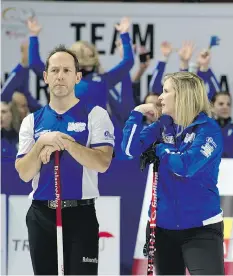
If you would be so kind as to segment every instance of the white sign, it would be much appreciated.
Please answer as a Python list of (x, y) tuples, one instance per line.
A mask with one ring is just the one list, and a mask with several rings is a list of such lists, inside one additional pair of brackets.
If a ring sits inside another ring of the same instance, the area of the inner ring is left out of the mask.
[(33, 275), (33, 273), (29, 251), (28, 235), (27, 231), (26, 222), (26, 214), (30, 206), (31, 202), (27, 196), (9, 196), (9, 214), (8, 243), (8, 275)]
[[(96, 212), (100, 227), (99, 254), (99, 275), (120, 275), (120, 197), (101, 197), (96, 200)], [(28, 237), (25, 217), (31, 202), (27, 196), (9, 196), (9, 231), (8, 248), (9, 252), (8, 269), (8, 275), (32, 275), (33, 273), (29, 251)]]
[(232, 175), (233, 163), (233, 159), (227, 158), (223, 158), (221, 161), (219, 171), (218, 182), (218, 186), (220, 194), (221, 195), (232, 195), (233, 197), (233, 192), (232, 177), (229, 177)]
[(7, 246), (6, 239), (7, 239), (6, 232), (7, 219), (6, 210), (6, 196), (5, 194), (1, 194), (1, 275), (5, 275), (6, 273), (6, 244)]
[(120, 275), (120, 197), (99, 197), (96, 201), (96, 210), (97, 216), (99, 223), (99, 234), (100, 238), (99, 241), (99, 270), (98, 275)]
[[(33, 2), (31, 1), (21, 2), (6, 1), (2, 3), (2, 51), (4, 54), (2, 57), (2, 74), (10, 72), (13, 68), (20, 60), (20, 45), (21, 41), (27, 38), (27, 30), (25, 22), (28, 16), (36, 15), (43, 28), (39, 36), (41, 57), (44, 62), (49, 51), (55, 46), (61, 43), (69, 46), (77, 40), (86, 40), (95, 44), (100, 53), (100, 57), (103, 69), (106, 71), (112, 68), (120, 62), (119, 54), (114, 52), (115, 38), (116, 40), (114, 25), (119, 22), (120, 18), (127, 15), (132, 18), (132, 26), (130, 33), (133, 42), (140, 46), (140, 44), (145, 44), (146, 48), (154, 53), (154, 57), (149, 68), (142, 78), (141, 83), (143, 99), (147, 92), (147, 74), (151, 74), (158, 61), (161, 57), (160, 50), (160, 44), (164, 41), (170, 41), (175, 48), (181, 47), (183, 41), (188, 40), (194, 41), (196, 45), (196, 49), (191, 62), (196, 63), (197, 53), (204, 48), (208, 48), (210, 41), (210, 37), (214, 35), (220, 37), (220, 45), (215, 47), (211, 50), (212, 54), (211, 66), (217, 77), (219, 79), (221, 75), (227, 75), (230, 88), (233, 89), (233, 79), (232, 70), (233, 58), (232, 51), (233, 39), (228, 31), (233, 29), (233, 4), (202, 4), (198, 5), (188, 4), (178, 4), (122, 3), (107, 4), (105, 3), (91, 3)], [(179, 59), (176, 51), (170, 57), (166, 68), (166, 72), (174, 72), (179, 70)], [(36, 94), (36, 81), (32, 75), (31, 90), (34, 96)], [(135, 65), (131, 73), (138, 69), (138, 59), (137, 57)], [(45, 101), (45, 96), (41, 101)]]

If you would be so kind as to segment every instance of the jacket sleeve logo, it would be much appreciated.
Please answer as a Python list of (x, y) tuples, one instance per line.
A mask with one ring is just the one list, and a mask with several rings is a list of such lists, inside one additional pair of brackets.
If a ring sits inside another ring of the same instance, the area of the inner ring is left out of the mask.
[(207, 136), (205, 145), (202, 145), (201, 148), (200, 152), (207, 158), (209, 158), (212, 154), (214, 150), (217, 146), (217, 145), (214, 141), (212, 137), (208, 137)]

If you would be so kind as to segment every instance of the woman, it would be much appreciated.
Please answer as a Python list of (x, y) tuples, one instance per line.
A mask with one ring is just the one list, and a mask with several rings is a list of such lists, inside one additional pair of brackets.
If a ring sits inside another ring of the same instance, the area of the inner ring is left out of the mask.
[(213, 108), (213, 112), (217, 122), (221, 128), (222, 131), (224, 148), (222, 155), (223, 158), (233, 158), (233, 123), (231, 119), (231, 109), (232, 101), (230, 93), (224, 92), (220, 92), (216, 94), (215, 95), (212, 100)]
[(1, 104), (1, 152), (2, 152), (1, 156), (2, 160), (12, 158), (10, 159), (15, 160), (15, 157), (17, 153), (18, 137), (18, 133), (15, 128), (14, 122), (16, 118), (15, 117), (12, 111), (12, 107), (11, 104), (2, 101)]
[(157, 121), (142, 130), (142, 117), (149, 112), (155, 111), (155, 106), (151, 104), (144, 104), (137, 107), (132, 111), (124, 129), (124, 134), (122, 145), (124, 152), (129, 156), (135, 156), (140, 154), (144, 151), (154, 142), (158, 143), (155, 150), (155, 154), (160, 160), (159, 170), (158, 187), (156, 242), (155, 260), (157, 275), (185, 275), (185, 266), (191, 274), (200, 275), (206, 274), (217, 275), (224, 275), (223, 240), (223, 218), (220, 206), (220, 198), (218, 189), (216, 185), (223, 146), (221, 131), (218, 125), (210, 116), (211, 112), (207, 95), (203, 81), (197, 76), (191, 73), (180, 72), (165, 76), (163, 92), (159, 97), (162, 107), (162, 117)]

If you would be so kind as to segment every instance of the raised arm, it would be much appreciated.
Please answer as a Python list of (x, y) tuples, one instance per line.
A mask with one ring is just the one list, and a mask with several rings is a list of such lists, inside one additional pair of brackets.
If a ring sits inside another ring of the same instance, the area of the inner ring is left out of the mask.
[(149, 86), (149, 92), (152, 93), (159, 95), (161, 94), (163, 90), (162, 85), (162, 81), (165, 70), (166, 64), (172, 52), (172, 46), (169, 42), (165, 41), (166, 42), (162, 42), (160, 47), (162, 56), (161, 60), (158, 63), (156, 67), (153, 72), (151, 80)]
[[(139, 50), (139, 57), (142, 56), (146, 55), (145, 59), (145, 62), (144, 60), (142, 61), (140, 60), (139, 66), (136, 71), (132, 77), (132, 81), (133, 83), (138, 82), (139, 82), (142, 76), (148, 68), (150, 65), (151, 60), (150, 55), (147, 50), (146, 49), (145, 47), (140, 47)], [(148, 53), (148, 55), (145, 54), (147, 54)]]
[(205, 83), (208, 95), (209, 100), (212, 100), (213, 96), (218, 92), (220, 91), (220, 85), (216, 78), (216, 77), (210, 68), (210, 62), (211, 58), (210, 51), (204, 50), (199, 53), (197, 63), (198, 61), (199, 69), (197, 75), (203, 79)]
[(129, 18), (124, 17), (126, 18), (122, 18), (120, 24), (119, 24), (115, 26), (120, 35), (123, 47), (123, 58), (121, 62), (109, 71), (104, 74), (103, 76), (105, 79), (107, 83), (108, 89), (110, 89), (116, 85), (117, 83), (121, 82), (123, 78), (127, 75), (133, 66), (134, 62), (134, 59), (133, 52), (128, 31), (130, 26), (130, 22)]
[(28, 22), (28, 27), (30, 35), (29, 42), (29, 66), (39, 78), (43, 79), (43, 73), (45, 66), (44, 62), (41, 60), (39, 52), (39, 45), (38, 36), (42, 28), (39, 24), (36, 19), (29, 19)]
[(178, 54), (180, 59), (180, 71), (189, 71), (189, 63), (192, 57), (193, 53), (195, 49), (195, 46), (193, 42), (191, 41), (183, 41), (181, 48), (178, 50)]
[[(111, 109), (111, 114), (115, 117), (122, 128), (123, 129), (125, 123), (128, 118), (131, 111), (135, 106), (133, 91), (132, 83), (131, 78), (129, 72), (122, 80), (121, 82), (116, 85), (116, 86), (109, 90), (108, 97), (108, 103)], [(123, 56), (123, 48), (121, 40), (117, 40), (116, 44), (119, 54), (122, 59)]]

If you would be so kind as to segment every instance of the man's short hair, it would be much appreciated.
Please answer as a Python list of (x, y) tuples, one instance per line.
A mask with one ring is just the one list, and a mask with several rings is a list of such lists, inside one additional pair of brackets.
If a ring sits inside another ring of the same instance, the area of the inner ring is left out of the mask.
[(65, 47), (65, 45), (58, 45), (60, 46), (56, 46), (49, 54), (46, 60), (45, 66), (45, 70), (47, 73), (49, 65), (49, 60), (51, 57), (52, 56), (56, 53), (60, 52), (64, 52), (69, 54), (73, 57), (74, 61), (74, 65), (75, 65), (76, 72), (79, 72), (79, 62), (74, 52), (71, 50)]

